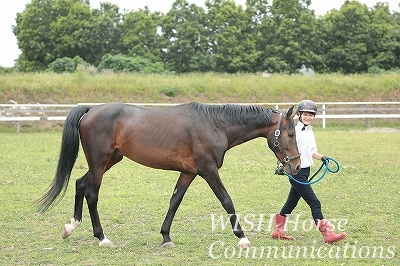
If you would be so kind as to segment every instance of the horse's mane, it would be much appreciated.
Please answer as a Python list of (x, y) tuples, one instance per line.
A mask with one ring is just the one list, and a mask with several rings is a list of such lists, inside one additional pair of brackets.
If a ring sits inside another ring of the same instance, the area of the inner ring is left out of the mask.
[(246, 124), (250, 120), (258, 119), (260, 122), (265, 123), (270, 126), (271, 122), (271, 113), (277, 113), (277, 111), (272, 109), (259, 106), (249, 105), (227, 104), (220, 105), (204, 104), (193, 102), (189, 104), (189, 108), (200, 112), (211, 120), (218, 121), (226, 121), (231, 123), (242, 124)]

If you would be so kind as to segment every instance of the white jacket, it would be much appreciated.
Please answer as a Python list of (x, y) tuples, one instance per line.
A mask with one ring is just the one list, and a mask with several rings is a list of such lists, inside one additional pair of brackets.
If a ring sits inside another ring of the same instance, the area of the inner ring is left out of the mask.
[(311, 166), (314, 164), (313, 161), (312, 155), (316, 152), (317, 152), (317, 147), (315, 137), (311, 125), (306, 126), (304, 130), (302, 130), (304, 126), (304, 125), (300, 120), (297, 124), (295, 129), (296, 133), (296, 137), (298, 148), (300, 154), (301, 164), (301, 168), (306, 168)]

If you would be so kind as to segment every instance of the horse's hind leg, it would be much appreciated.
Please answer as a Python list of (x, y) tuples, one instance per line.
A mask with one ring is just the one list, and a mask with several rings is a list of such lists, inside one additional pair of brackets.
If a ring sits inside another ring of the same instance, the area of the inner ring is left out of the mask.
[[(99, 246), (112, 246), (112, 242), (106, 238), (101, 227), (101, 226), (97, 209), (97, 205), (98, 195), (101, 183), (101, 177), (99, 182), (97, 182), (99, 186), (94, 186), (94, 184), (88, 182), (90, 173), (88, 172), (83, 176), (76, 180), (76, 189), (74, 211), (74, 215), (71, 219), (71, 223), (65, 225), (62, 231), (62, 238), (65, 238), (71, 235), (75, 229), (79, 226), (82, 221), (83, 200), (85, 196), (86, 197), (92, 222), (94, 235), (96, 237), (100, 240)], [(119, 151), (114, 151), (113, 155), (110, 160), (106, 167), (106, 171), (109, 169), (115, 164), (122, 160), (123, 156)]]
[(179, 178), (177, 182), (171, 198), (169, 208), (161, 228), (160, 234), (161, 233), (163, 237), (162, 247), (174, 247), (169, 234), (171, 225), (176, 212), (183, 198), (183, 197), (189, 186), (194, 179), (196, 175), (188, 175), (181, 173)]
[(65, 225), (62, 230), (62, 238), (64, 239), (71, 235), (75, 229), (79, 226), (82, 221), (82, 213), (83, 203), (84, 193), (87, 186), (87, 181), (88, 171), (85, 175), (80, 178), (76, 180), (76, 184), (75, 188), (76, 192), (75, 196), (74, 215), (72, 219), (71, 217), (71, 223), (69, 224), (65, 224)]
[[(101, 225), (97, 207), (99, 191), (104, 173), (114, 165), (123, 159), (123, 155), (117, 149), (109, 156), (105, 154), (102, 161), (99, 155), (96, 158), (98, 164), (91, 163), (93, 170), (89, 170), (92, 178), (89, 178), (88, 180), (86, 189), (84, 193), (88, 206), (93, 228), (93, 232), (94, 236), (100, 240), (99, 246), (105, 247), (108, 246), (113, 246), (112, 242), (105, 236)], [(97, 165), (101, 165), (100, 162), (107, 162), (104, 169), (103, 165), (95, 167)]]

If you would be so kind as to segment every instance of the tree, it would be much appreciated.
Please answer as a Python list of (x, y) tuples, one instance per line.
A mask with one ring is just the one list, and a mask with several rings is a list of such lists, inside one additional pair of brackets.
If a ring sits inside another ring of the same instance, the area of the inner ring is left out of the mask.
[(145, 58), (153, 62), (162, 62), (161, 45), (161, 37), (159, 31), (161, 14), (158, 12), (151, 13), (147, 7), (144, 9), (138, 9), (140, 10), (126, 13), (121, 24), (121, 52), (133, 57), (137, 56)]
[(326, 61), (330, 71), (346, 73), (357, 73), (366, 71), (368, 67), (367, 63), (370, 58), (368, 51), (368, 44), (370, 41), (370, 31), (369, 26), (371, 22), (367, 6), (356, 1), (350, 1), (346, 0), (346, 1), (339, 10), (334, 10), (325, 16), (324, 20), (328, 21), (326, 34), (327, 40)]
[[(400, 12), (398, 11), (393, 13), (392, 18), (394, 23), (394, 29), (395, 33), (394, 34), (394, 38), (396, 39), (396, 43), (400, 44)], [(399, 68), (400, 64), (400, 56), (397, 56), (397, 60), (396, 61), (392, 67), (394, 67)], [(395, 52), (395, 54), (400, 55), (400, 48), (398, 45)], [(400, 8), (400, 3), (398, 5)]]
[(262, 37), (264, 41), (262, 46), (263, 54), (262, 56), (263, 60), (262, 64), (264, 69), (273, 72), (295, 72), (304, 64), (308, 67), (313, 67), (319, 64), (322, 60), (316, 52), (317, 37), (316, 32), (317, 25), (314, 11), (309, 9), (310, 0), (274, 0), (270, 8), (270, 17), (264, 19), (261, 31)]
[(209, 34), (206, 22), (206, 17), (204, 9), (193, 4), (189, 4), (186, 0), (176, 0), (173, 4), (171, 10), (163, 17), (161, 25), (163, 44), (163, 59), (169, 69), (179, 73), (192, 72), (202, 72), (209, 71), (212, 67), (212, 61), (209, 46)]
[(262, 56), (264, 48), (268, 42), (262, 35), (263, 23), (265, 20), (269, 20), (270, 11), (268, 3), (268, 0), (246, 0), (246, 8), (245, 10), (248, 21), (248, 25), (247, 29), (249, 34), (253, 37), (256, 45), (257, 55), (257, 59), (253, 67), (253, 71), (264, 71), (263, 65), (264, 57)]
[(120, 47), (119, 47), (121, 36), (121, 31), (120, 27), (122, 16), (119, 12), (119, 8), (117, 5), (106, 2), (102, 2), (99, 10), (97, 9), (92, 9), (90, 19), (86, 21), (84, 27), (76, 29), (77, 31), (77, 37), (76, 41), (80, 48), (82, 54), (78, 54), (86, 61), (97, 66), (101, 61), (103, 56), (108, 53), (118, 54)]
[(49, 63), (51, 63), (55, 59), (51, 52), (55, 49), (51, 40), (50, 26), (52, 22), (56, 20), (58, 14), (54, 12), (52, 7), (57, 0), (32, 0), (30, 4), (27, 4), (25, 10), (21, 13), (17, 13), (16, 22), (16, 26), (13, 27), (13, 32), (17, 39), (17, 43), (19, 48), (22, 52), (17, 61), (17, 63), (22, 70), (29, 71), (36, 71), (45, 69)]
[(257, 60), (260, 53), (257, 49), (256, 39), (251, 29), (250, 17), (246, 13), (241, 6), (236, 6), (235, 2), (231, 0), (207, 0), (205, 4), (208, 9), (207, 17), (209, 22), (208, 26), (210, 33), (211, 52), (215, 63), (215, 71), (232, 73), (239, 72), (253, 72), (257, 63)]
[(80, 57), (86, 62), (98, 66), (104, 56), (122, 55), (159, 64), (149, 67), (150, 72), (159, 72), (163, 66), (178, 73), (215, 71), (232, 73), (262, 71), (295, 73), (302, 65), (320, 72), (332, 72), (355, 73), (366, 72), (370, 68), (389, 69), (400, 66), (400, 17), (399, 12), (390, 13), (388, 4), (378, 3), (372, 9), (354, 0), (346, 0), (339, 10), (333, 10), (324, 16), (316, 18), (313, 10), (308, 9), (312, 0), (271, 0), (271, 5), (265, 0), (246, 0), (246, 8), (235, 4), (234, 0), (205, 0), (205, 9), (194, 4), (189, 4), (187, 0), (175, 0), (170, 11), (166, 14), (151, 12), (146, 8), (120, 14), (118, 6), (107, 2), (101, 3), (100, 9), (90, 9), (89, 0), (32, 0), (21, 13), (17, 13), (16, 22), (13, 31), (22, 52), (15, 65), (22, 71), (40, 71), (48, 68), (50, 63), (60, 59)]
[[(91, 19), (91, 15), (90, 6), (83, 4), (80, 2), (73, 2), (69, 0), (57, 0), (52, 7), (53, 12), (57, 13), (58, 15), (56, 19), (50, 23), (50, 41), (53, 45), (54, 48), (52, 52), (53, 59), (68, 58), (72, 58), (80, 54), (85, 59), (87, 59), (87, 55), (85, 47), (81, 41), (86, 36), (83, 36), (84, 29), (88, 27), (88, 23)], [(90, 63), (94, 63), (92, 59)]]
[(45, 70), (49, 64), (59, 58), (80, 56), (87, 62), (93, 64), (98, 64), (105, 53), (112, 52), (117, 52), (117, 45), (120, 38), (118, 28), (121, 18), (118, 12), (118, 6), (108, 3), (101, 3), (101, 10), (90, 10), (89, 4), (89, 0), (32, 0), (23, 12), (17, 14), (16, 25), (13, 30), (14, 33), (17, 38), (18, 45), (22, 52), (18, 59), (18, 63), (21, 70), (30, 71)]
[(398, 64), (400, 55), (399, 51), (400, 45), (399, 39), (400, 33), (400, 28), (395, 24), (390, 12), (388, 4), (377, 3), (370, 13), (370, 21), (369, 28), (370, 36), (369, 41), (367, 44), (369, 56), (367, 63), (368, 68), (375, 66), (387, 70), (399, 65)]

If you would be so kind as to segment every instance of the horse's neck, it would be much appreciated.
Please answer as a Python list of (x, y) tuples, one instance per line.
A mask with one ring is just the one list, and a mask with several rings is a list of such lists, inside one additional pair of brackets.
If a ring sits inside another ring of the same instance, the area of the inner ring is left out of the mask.
[(228, 141), (228, 144), (229, 148), (239, 145), (245, 142), (249, 141), (258, 137), (262, 137), (264, 134), (265, 125), (263, 126), (262, 126), (258, 123), (247, 123), (249, 124), (234, 125), (228, 126), (223, 129), (224, 132), (227, 137)]

